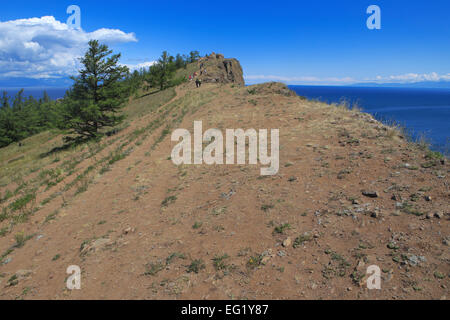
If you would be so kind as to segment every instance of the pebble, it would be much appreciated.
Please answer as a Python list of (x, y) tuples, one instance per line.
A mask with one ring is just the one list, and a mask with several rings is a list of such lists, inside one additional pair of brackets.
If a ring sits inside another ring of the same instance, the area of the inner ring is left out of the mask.
[(279, 257), (283, 257), (286, 256), (286, 252), (281, 250), (282, 251), (278, 251), (278, 253), (277, 253)]
[(363, 191), (362, 194), (367, 197), (374, 198), (380, 197), (379, 196), (378, 192), (374, 191)]
[(285, 247), (289, 247), (292, 243), (292, 241), (290, 237), (286, 239), (285, 239), (282, 244), (284, 248)]
[(444, 214), (440, 212), (436, 212), (434, 215), (436, 218), (441, 219), (444, 217)]

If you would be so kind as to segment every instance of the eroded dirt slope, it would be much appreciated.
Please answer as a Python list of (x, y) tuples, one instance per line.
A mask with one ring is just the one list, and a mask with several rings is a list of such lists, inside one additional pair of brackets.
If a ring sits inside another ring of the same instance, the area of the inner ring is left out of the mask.
[[(5, 299), (308, 299), (447, 299), (449, 294), (449, 165), (437, 155), (407, 142), (396, 130), (384, 126), (366, 114), (299, 98), (280, 84), (267, 84), (243, 88), (231, 85), (205, 84), (198, 90), (192, 82), (176, 88), (177, 95), (152, 104), (146, 112), (118, 133), (94, 144), (51, 157), (60, 157), (1, 187), (2, 195), (8, 190), (20, 189), (1, 203), (4, 208), (1, 229), (0, 298)], [(170, 141), (171, 132), (178, 127), (193, 131), (194, 120), (203, 121), (203, 128), (280, 129), (280, 169), (278, 175), (266, 177), (260, 175), (260, 165), (175, 166), (169, 158), (175, 143)], [(382, 270), (382, 290), (368, 290), (364, 284), (366, 267), (377, 264)], [(69, 291), (66, 287), (66, 270), (69, 265), (79, 265), (82, 271), (82, 290)], [(32, 185), (36, 198), (27, 202), (25, 190)], [(145, 105), (153, 98), (147, 95), (134, 102)]]

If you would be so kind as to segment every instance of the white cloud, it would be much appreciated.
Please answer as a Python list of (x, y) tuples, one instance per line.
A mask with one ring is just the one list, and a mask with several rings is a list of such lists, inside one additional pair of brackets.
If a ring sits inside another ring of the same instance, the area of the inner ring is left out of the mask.
[(137, 64), (124, 64), (124, 66), (127, 66), (130, 70), (132, 72), (136, 70), (140, 71), (142, 69), (147, 69), (156, 63), (156, 61), (153, 61), (149, 62), (145, 62)]
[(58, 78), (76, 74), (79, 66), (78, 58), (82, 56), (87, 47), (88, 40), (95, 39), (107, 44), (137, 42), (135, 33), (126, 33), (120, 30), (103, 28), (92, 32), (81, 30), (72, 29), (66, 24), (56, 20), (53, 16), (45, 16), (40, 18), (23, 19), (0, 22), (0, 78), (19, 77), (42, 79)]
[(425, 82), (450, 81), (450, 73), (444, 74), (439, 74), (435, 72), (430, 72), (432, 73), (424, 74), (411, 73), (400, 75), (378, 76), (374, 79), (364, 79), (367, 81), (385, 82), (390, 83), (406, 83)]
[(401, 75), (377, 76), (374, 78), (366, 78), (362, 80), (349, 77), (333, 77), (321, 78), (312, 76), (292, 77), (269, 75), (252, 75), (244, 76), (247, 82), (255, 83), (267, 81), (279, 81), (291, 84), (322, 85), (340, 85), (369, 82), (382, 83), (404, 83), (427, 82), (450, 81), (450, 73), (444, 74), (439, 74), (435, 72), (425, 74), (410, 73)]

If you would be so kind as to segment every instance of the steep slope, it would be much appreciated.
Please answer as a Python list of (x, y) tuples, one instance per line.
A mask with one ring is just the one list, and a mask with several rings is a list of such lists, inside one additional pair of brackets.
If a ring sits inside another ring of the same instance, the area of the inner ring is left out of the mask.
[[(144, 96), (130, 103), (129, 110), (138, 115), (117, 133), (99, 142), (42, 155), (40, 163), (35, 163), (29, 151), (20, 160), (12, 153), (3, 160), (22, 169), (21, 178), (2, 180), (1, 195), (12, 189), (16, 194), (3, 201), (4, 213), (0, 227), (4, 231), (1, 239), (0, 298), (51, 299), (311, 299), (447, 298), (449, 284), (449, 165), (435, 154), (407, 142), (395, 129), (386, 127), (367, 114), (306, 100), (295, 95), (282, 84), (272, 83), (249, 87), (207, 83), (197, 90), (193, 82), (176, 87), (176, 94), (164, 92)], [(203, 121), (203, 128), (280, 129), (280, 170), (276, 176), (260, 176), (260, 165), (174, 165), (170, 158), (175, 142), (171, 142), (170, 135), (176, 128), (185, 128), (193, 132), (193, 121)], [(365, 271), (368, 265), (378, 265), (382, 271), (382, 290), (368, 290), (364, 284)], [(69, 265), (79, 265), (82, 271), (82, 290), (66, 290), (66, 270)], [(48, 137), (49, 141), (38, 148), (42, 154), (56, 145), (60, 138)], [(32, 190), (37, 198), (28, 202), (26, 197)]]

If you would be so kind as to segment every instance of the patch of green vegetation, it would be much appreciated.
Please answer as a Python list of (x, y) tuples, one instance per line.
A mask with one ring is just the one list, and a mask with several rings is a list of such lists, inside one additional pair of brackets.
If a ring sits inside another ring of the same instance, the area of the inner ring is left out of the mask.
[(2, 212), (0, 215), (0, 222), (2, 222), (10, 217), (9, 216), (9, 215), (5, 207), (4, 209), (3, 207)]
[(36, 196), (36, 194), (34, 193), (29, 193), (11, 203), (9, 207), (12, 213), (13, 212), (23, 209), (27, 204), (28, 204), (34, 200), (35, 200)]
[(18, 278), (16, 274), (15, 274), (9, 278), (7, 282), (8, 282), (8, 286), (14, 286), (18, 284), (19, 282)]
[(290, 229), (291, 227), (292, 226), (288, 223), (286, 223), (275, 227), (273, 233), (276, 234), (284, 234), (286, 230)]
[(412, 205), (406, 201), (402, 203), (401, 210), (405, 213), (417, 216), (422, 216), (426, 213), (420, 211), (417, 209)]
[(113, 154), (112, 153), (110, 159), (108, 163), (110, 165), (114, 164), (114, 163), (119, 161), (125, 159), (127, 155), (125, 153), (121, 152), (117, 152)]
[(247, 267), (250, 269), (255, 269), (261, 266), (263, 257), (262, 255), (253, 255), (255, 256), (251, 256), (249, 260), (247, 262)]
[(296, 248), (300, 247), (301, 246), (306, 242), (310, 241), (312, 238), (310, 233), (307, 232), (299, 236), (294, 240), (293, 247)]
[(366, 275), (362, 272), (358, 272), (357, 270), (354, 270), (350, 277), (354, 283), (354, 284), (359, 285), (361, 281), (365, 276)]
[(16, 248), (22, 248), (28, 240), (32, 238), (35, 235), (29, 235), (27, 236), (23, 233), (25, 232), (20, 232), (16, 234), (15, 237), (16, 244), (15, 245)]
[(146, 275), (155, 276), (158, 272), (162, 271), (165, 267), (165, 265), (159, 261), (155, 263), (149, 263), (145, 266), (145, 270), (144, 275)]
[(48, 215), (47, 216), (44, 221), (44, 223), (46, 223), (52, 220), (56, 219), (56, 217), (59, 213), (59, 211), (57, 210), (52, 213)]
[(199, 273), (199, 271), (206, 268), (205, 264), (204, 263), (201, 259), (196, 259), (198, 260), (193, 260), (189, 266), (188, 265), (187, 272), (190, 273)]
[(52, 259), (52, 261), (55, 261), (59, 259), (60, 258), (60, 254), (56, 254)]
[(194, 229), (198, 229), (202, 227), (203, 223), (201, 222), (195, 222), (193, 226), (191, 227)]
[(325, 265), (323, 271), (322, 269), (322, 274), (324, 278), (329, 279), (333, 277), (333, 276), (337, 276), (342, 277), (346, 275), (347, 271), (350, 266), (350, 263), (341, 255), (331, 250), (326, 250), (325, 253), (331, 255), (331, 261), (326, 265)]
[(225, 207), (217, 207), (212, 210), (212, 214), (216, 216), (223, 214), (227, 212), (227, 207), (223, 206)]
[(173, 203), (177, 200), (177, 197), (175, 196), (170, 196), (166, 197), (162, 202), (161, 205), (162, 207), (166, 207)]
[(6, 235), (9, 231), (9, 228), (8, 227), (4, 227), (0, 229), (0, 237), (2, 237)]
[(0, 198), (0, 203), (2, 203), (6, 201), (14, 196), (13, 192), (9, 191), (11, 190), (6, 190), (4, 196)]
[(437, 166), (438, 163), (435, 161), (429, 161), (427, 162), (426, 162), (422, 164), (421, 165), (422, 168), (427, 169)]
[(265, 204), (261, 206), (261, 210), (264, 210), (262, 211), (267, 212), (269, 210), (274, 208), (274, 205), (272, 204)]
[(214, 266), (217, 271), (228, 269), (230, 267), (224, 261), (230, 257), (226, 254), (225, 254), (221, 256), (216, 256), (212, 259), (213, 261)]
[(176, 253), (173, 253), (166, 258), (166, 265), (168, 265), (172, 263), (174, 259), (178, 258), (181, 259), (186, 259), (185, 255), (184, 254), (175, 252)]
[(28, 210), (22, 210), (20, 214), (13, 215), (12, 218), (12, 222), (14, 225), (22, 223), (27, 222), (29, 218), (36, 210), (37, 209), (32, 209)]
[(398, 250), (399, 248), (399, 246), (394, 242), (389, 242), (387, 246), (389, 249), (394, 250)]
[(444, 159), (444, 155), (439, 152), (429, 150), (425, 156), (425, 159), (430, 160), (439, 160)]
[(441, 280), (445, 278), (446, 277), (445, 274), (442, 273), (438, 271), (435, 271), (434, 273), (434, 277)]

